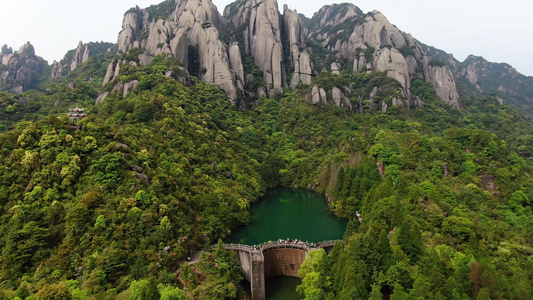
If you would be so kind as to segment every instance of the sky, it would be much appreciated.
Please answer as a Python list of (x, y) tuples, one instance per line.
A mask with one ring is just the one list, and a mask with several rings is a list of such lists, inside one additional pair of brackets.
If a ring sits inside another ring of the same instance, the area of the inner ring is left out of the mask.
[[(449, 0), (445, 1), (423, 0), (347, 0), (357, 6), (365, 13), (374, 10), (379, 10), (395, 25), (401, 30), (408, 33), (421, 42), (453, 54), (461, 62), (470, 54), (481, 56), (492, 62), (507, 62), (524, 75), (533, 76), (533, 19), (530, 15), (533, 11), (533, 0)], [(29, 40), (34, 46), (37, 54), (50, 62), (60, 60), (67, 51), (76, 47), (80, 40), (84, 42), (95, 41), (116, 42), (120, 30), (124, 12), (138, 4), (141, 8), (162, 2), (162, 0), (18, 0), (2, 3), (0, 13), (0, 45), (6, 44), (16, 50)], [(310, 17), (324, 5), (341, 2), (329, 0), (277, 0), (281, 11), (285, 2), (291, 8)], [(221, 13), (230, 0), (213, 0)]]

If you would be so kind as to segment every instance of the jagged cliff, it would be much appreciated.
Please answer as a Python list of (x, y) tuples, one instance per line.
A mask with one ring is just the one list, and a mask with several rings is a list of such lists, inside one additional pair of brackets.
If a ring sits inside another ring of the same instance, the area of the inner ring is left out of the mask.
[(21, 46), (18, 51), (13, 52), (12, 48), (11, 48), (6, 45), (2, 46), (0, 54), (0, 90), (21, 94), (23, 92), (36, 86), (39, 77), (42, 73), (47, 63), (43, 58), (36, 56), (34, 46), (29, 42)]
[[(189, 71), (200, 79), (214, 84), (223, 89), (235, 104), (238, 97), (238, 92), (243, 90), (242, 77), (239, 47), (223, 43), (219, 38), (221, 34), (227, 31), (225, 22), (214, 4), (209, 0), (196, 0), (182, 1), (176, 0), (174, 11), (168, 11), (167, 19), (153, 17), (147, 9), (134, 8), (125, 14), (122, 29), (118, 38), (118, 48), (119, 52), (125, 52), (133, 48), (140, 48), (145, 51), (139, 55), (139, 61), (141, 65), (148, 65), (155, 55), (162, 54), (177, 57)], [(117, 69), (121, 66), (116, 62), (111, 62), (108, 68), (108, 74), (104, 83), (108, 82), (118, 75)]]
[(510, 103), (526, 109), (530, 112), (533, 112), (533, 77), (524, 76), (511, 66), (505, 63), (496, 63), (490, 62), (479, 56), (470, 55), (462, 63), (455, 59), (453, 55), (430, 46), (424, 45), (424, 49), (432, 59), (446, 66), (452, 71), (453, 77), (459, 81), (463, 90), (463, 96), (474, 95), (478, 96), (491, 94), (496, 95), (501, 104), (505, 100)]
[(255, 66), (263, 71), (263, 80), (266, 85), (267, 91), (281, 91), (283, 87), (287, 86), (285, 68), (283, 60), (282, 28), (282, 19), (278, 9), (278, 5), (276, 0), (254, 0), (250, 1), (237, 1), (228, 6), (225, 10), (224, 15), (230, 24), (234, 29), (232, 33), (238, 41), (242, 38), (245, 53), (252, 56)]
[[(471, 56), (464, 62), (459, 62), (451, 55), (420, 43), (408, 33), (403, 32), (393, 25), (378, 11), (365, 13), (351, 3), (325, 5), (309, 19), (284, 5), (282, 14), (276, 0), (237, 0), (226, 7), (222, 16), (211, 0), (166, 0), (161, 3), (142, 9), (136, 6), (125, 13), (116, 45), (105, 43), (79, 43), (77, 48), (68, 52), (62, 60), (52, 64), (51, 78), (59, 79), (86, 62), (91, 57), (109, 50), (115, 56), (107, 61), (102, 93), (113, 91), (126, 95), (135, 90), (136, 82), (118, 82), (125, 66), (148, 66), (156, 55), (177, 57), (181, 64), (179, 81), (189, 83), (189, 74), (223, 89), (234, 104), (241, 108), (247, 108), (250, 102), (264, 95), (272, 97), (283, 93), (285, 88), (307, 87), (307, 98), (315, 103), (329, 102), (356, 112), (365, 112), (363, 103), (370, 100), (370, 106), (386, 112), (390, 106), (423, 107), (422, 101), (410, 92), (413, 80), (420, 80), (431, 83), (437, 96), (454, 108), (461, 109), (460, 93), (464, 98), (472, 92), (479, 94), (494, 93), (524, 102), (532, 102), (533, 80), (520, 74), (508, 65), (490, 63), (481, 58)], [(15, 53), (6, 46), (2, 49), (1, 89), (20, 93), (34, 85), (44, 65), (35, 55), (32, 47), (28, 44)], [(379, 71), (398, 82), (387, 87), (379, 86), (365, 87), (364, 93), (354, 83), (326, 87), (317, 82), (318, 76), (325, 71), (335, 74), (354, 75)], [(383, 90), (389, 90), (388, 97), (383, 97)], [(96, 103), (106, 100), (103, 95)]]
[(385, 16), (378, 11), (374, 11), (364, 15), (361, 10), (352, 4), (345, 3), (325, 6), (315, 14), (309, 22), (309, 37), (319, 42), (327, 49), (335, 54), (339, 62), (347, 64), (353, 63), (353, 73), (364, 71), (380, 70), (398, 81), (402, 87), (402, 93), (406, 100), (411, 101), (410, 89), (411, 81), (415, 79), (421, 79), (432, 83), (438, 96), (452, 106), (458, 108), (460, 107), (456, 84), (447, 67), (443, 66), (433, 66), (430, 61), (421, 44), (410, 35), (401, 31), (389, 22)]
[[(402, 32), (394, 26), (378, 11), (365, 14), (353, 4), (342, 4), (323, 7), (311, 20), (303, 21), (296, 11), (284, 6), (281, 14), (276, 0), (241, 0), (226, 6), (223, 18), (210, 0), (176, 0), (174, 11), (167, 10), (168, 18), (155, 18), (148, 9), (135, 8), (124, 14), (123, 29), (118, 36), (118, 50), (124, 52), (136, 47), (145, 50), (138, 55), (141, 66), (149, 63), (154, 55), (162, 54), (177, 57), (190, 73), (225, 90), (229, 98), (236, 103), (239, 97), (255, 99), (264, 94), (271, 96), (282, 92), (285, 87), (295, 88), (300, 83), (311, 84), (314, 76), (330, 67), (318, 66), (311, 58), (312, 54), (317, 55), (316, 50), (307, 45), (306, 40), (311, 39), (320, 43), (326, 55), (333, 55), (337, 58), (332, 64), (331, 71), (338, 73), (349, 65), (354, 73), (381, 70), (401, 84), (402, 101), (411, 107), (419, 102), (411, 97), (410, 87), (412, 79), (421, 79), (432, 83), (438, 96), (455, 108), (460, 107), (456, 83), (449, 69), (442, 65), (433, 65), (420, 44), (410, 35)], [(104, 84), (119, 76), (120, 63), (115, 61), (110, 63)], [(336, 89), (336, 103), (342, 98)], [(350, 108), (349, 101), (340, 101), (347, 103), (343, 107)], [(348, 86), (345, 93), (350, 94)]]
[(309, 53), (306, 46), (306, 34), (305, 36), (306, 29), (296, 10), (290, 10), (287, 5), (284, 5), (284, 30), (290, 53), (290, 62), (293, 69), (291, 70), (293, 74), (290, 79), (290, 87), (294, 89), (296, 85), (300, 83), (307, 84), (311, 83), (313, 73)]
[(55, 60), (52, 64), (51, 77), (54, 78), (58, 78), (65, 75), (70, 71), (74, 70), (89, 59), (90, 57), (109, 51), (113, 45), (112, 43), (98, 42), (90, 42), (85, 45), (81, 40), (75, 49), (68, 51), (63, 58), (59, 62)]

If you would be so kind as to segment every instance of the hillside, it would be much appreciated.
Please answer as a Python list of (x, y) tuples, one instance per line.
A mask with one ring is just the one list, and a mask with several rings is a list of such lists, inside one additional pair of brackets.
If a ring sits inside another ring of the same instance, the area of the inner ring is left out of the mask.
[[(249, 208), (268, 189), (281, 186), (309, 189), (330, 196), (330, 210), (350, 221), (343, 240), (327, 256), (325, 252), (310, 253), (300, 273), (302, 284), (298, 289), (306, 299), (430, 299), (530, 299), (533, 294), (533, 160), (533, 128), (529, 115), (519, 108), (528, 106), (528, 88), (515, 89), (520, 79), (524, 85), (531, 79), (515, 72), (509, 65), (495, 65), (473, 56), (461, 64), (445, 53), (425, 45), (391, 25), (379, 11), (365, 13), (351, 4), (325, 6), (309, 20), (286, 7), (281, 15), (275, 1), (235, 1), (220, 14), (210, 0), (169, 1), (143, 9), (136, 7), (126, 12), (117, 44), (82, 43), (48, 68), (29, 44), (15, 52), (4, 46), (1, 54), (11, 63), (1, 71), (9, 78), (28, 68), (30, 81), (11, 80), (0, 94), (0, 243), (0, 299), (246, 299), (236, 256), (220, 248), (203, 254), (198, 264), (189, 267), (186, 262), (191, 253), (225, 238), (234, 228), (249, 221)], [(67, 117), (68, 108), (82, 107), (87, 116), (78, 122)]]

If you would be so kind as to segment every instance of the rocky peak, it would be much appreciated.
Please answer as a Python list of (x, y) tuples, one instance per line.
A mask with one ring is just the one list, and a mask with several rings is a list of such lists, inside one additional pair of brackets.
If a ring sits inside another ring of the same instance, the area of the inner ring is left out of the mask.
[[(225, 91), (230, 99), (236, 103), (238, 91), (243, 89), (242, 78), (242, 64), (239, 47), (230, 46), (220, 40), (220, 34), (228, 31), (224, 20), (211, 0), (177, 0), (173, 2), (168, 0), (156, 6), (145, 9), (135, 8), (131, 9), (125, 14), (121, 31), (118, 37), (118, 52), (124, 52), (137, 47), (145, 51), (139, 55), (139, 61), (142, 66), (151, 62), (154, 56), (161, 54), (178, 58), (190, 73), (207, 82), (213, 83)], [(119, 76), (121, 63), (115, 61), (109, 64), (104, 84)], [(163, 13), (168, 15), (154, 15), (155, 10), (160, 12), (164, 5)], [(188, 57), (190, 52), (195, 57)], [(189, 60), (193, 61), (189, 65)]]
[(141, 33), (147, 24), (148, 22), (148, 14), (145, 10), (141, 9), (138, 6), (129, 10), (124, 16), (122, 24), (122, 31), (119, 33), (118, 42), (117, 41), (119, 51), (125, 52), (131, 48), (141, 46), (134, 43), (141, 38)]
[(451, 54), (427, 45), (423, 45), (425, 51), (430, 58), (430, 62), (434, 65), (444, 65), (450, 69), (456, 81), (459, 82), (463, 91), (468, 94), (481, 96), (486, 95), (496, 95), (499, 102), (513, 104), (530, 112), (533, 112), (533, 77), (529, 77), (519, 73), (515, 68), (505, 63), (496, 63), (490, 62), (480, 56), (470, 55), (462, 62), (459, 61)]
[[(222, 25), (221, 17), (213, 3), (209, 0), (190, 0), (179, 3), (173, 16), (177, 23), (177, 38), (181, 34), (186, 34), (190, 45), (196, 48), (198, 52), (198, 61), (200, 68), (199, 75), (201, 79), (214, 84), (218, 86), (225, 91), (230, 99), (235, 103), (237, 100), (237, 90), (242, 88), (242, 83), (238, 84), (236, 79), (235, 72), (231, 67), (230, 56), (228, 52), (228, 46), (223, 43), (219, 38), (219, 31), (214, 24)], [(233, 57), (239, 57), (240, 53), (238, 48), (232, 47)], [(234, 60), (235, 68), (240, 69), (239, 63)], [(184, 31), (185, 28), (189, 29)]]
[(13, 49), (10, 47), (7, 46), (9, 45), (4, 44), (1, 49), (1, 54), (8, 55), (8, 54), (12, 54), (13, 53)]
[(35, 57), (35, 50), (33, 46), (30, 42), (27, 42), (27, 43), (23, 45), (20, 47), (18, 52), (21, 57)]
[(74, 70), (80, 64), (88, 60), (89, 56), (89, 50), (88, 46), (84, 45), (82, 41), (79, 41), (75, 54), (70, 67), (70, 70)]
[(190, 25), (191, 19), (180, 20), (180, 17), (184, 15), (184, 12), (188, 10), (197, 22), (209, 22), (214, 26), (220, 31), (226, 32), (227, 28), (226, 24), (224, 20), (218, 11), (217, 7), (209, 0), (188, 1), (186, 0), (176, 0), (176, 7), (172, 15), (171, 19), (177, 22), (179, 26), (184, 25)]
[(290, 58), (291, 66), (287, 66), (288, 68), (292, 66), (293, 68), (293, 74), (290, 81), (290, 86), (294, 89), (297, 84), (302, 83), (307, 84), (311, 83), (312, 69), (309, 54), (306, 48), (305, 39), (306, 35), (304, 25), (296, 10), (290, 10), (286, 4), (284, 6), (284, 32), (290, 51)]
[(403, 96), (410, 103), (417, 103), (411, 97), (410, 89), (411, 81), (415, 79), (421, 79), (432, 83), (435, 89), (439, 91), (438, 95), (446, 95), (446, 101), (459, 108), (455, 80), (444, 80), (450, 72), (445, 65), (441, 68), (430, 68), (429, 59), (423, 49), (423, 45), (418, 42), (409, 34), (403, 32), (389, 22), (387, 18), (380, 12), (375, 10), (364, 15), (357, 7), (347, 4), (338, 6), (325, 6), (317, 13), (313, 17), (309, 31), (309, 37), (317, 40), (328, 50), (336, 54), (337, 59), (348, 63), (353, 62), (353, 73), (375, 71), (382, 71), (400, 83)]
[[(523, 78), (524, 76), (517, 72), (517, 70), (511, 66), (505, 63), (492, 63), (480, 56), (469, 55), (461, 65), (464, 68), (469, 68), (473, 73), (474, 71), (477, 78), (484, 77), (482, 73), (486, 73), (491, 71), (499, 72), (499, 79), (510, 78), (514, 79), (519, 77)], [(477, 81), (474, 83), (473, 84), (477, 83)]]
[[(337, 4), (325, 6), (304, 23), (298, 13), (284, 5), (282, 16), (276, 0), (239, 0), (227, 6), (222, 17), (211, 0), (168, 0), (153, 8), (141, 9), (137, 7), (130, 10), (125, 14), (121, 31), (118, 38), (118, 50), (124, 52), (137, 46), (145, 51), (139, 55), (139, 63), (146, 66), (156, 54), (177, 57), (190, 73), (225, 90), (229, 98), (236, 103), (238, 93), (254, 99), (265, 93), (271, 96), (289, 86), (294, 89), (299, 84), (311, 84), (312, 78), (330, 66), (319, 65), (318, 71), (310, 55), (314, 50), (305, 45), (308, 38), (316, 40), (335, 56), (330, 64), (337, 74), (346, 69), (343, 64), (349, 63), (354, 72), (380, 70), (399, 82), (404, 100), (411, 101), (410, 90), (411, 80), (418, 78), (434, 83), (435, 88), (447, 91), (439, 94), (453, 95), (451, 102), (456, 103), (454, 81), (443, 81), (447, 72), (438, 68), (430, 69), (429, 61), (420, 44), (410, 35), (402, 32), (389, 22), (378, 10), (365, 14), (353, 4)], [(121, 64), (128, 63), (115, 61), (109, 65), (105, 83), (119, 77)], [(335, 100), (341, 99), (339, 91), (334, 90)], [(262, 83), (258, 85), (256, 77), (262, 75)], [(243, 64), (244, 58), (248, 63), (245, 69)]]
[(344, 41), (335, 49), (340, 51), (342, 57), (352, 60), (356, 59), (357, 49), (366, 49), (371, 47), (377, 50), (387, 47), (398, 49), (403, 49), (417, 60), (422, 60), (424, 55), (421, 47), (414, 39), (411, 35), (402, 32), (388, 21), (386, 17), (378, 11), (373, 11), (364, 17), (357, 20), (352, 32), (347, 41)]
[(436, 94), (444, 101), (453, 107), (458, 109), (460, 108), (459, 101), (459, 96), (456, 89), (456, 84), (455, 79), (451, 70), (445, 66), (436, 65), (432, 65), (430, 68), (430, 81), (435, 89)]
[(519, 105), (519, 106), (530, 103), (532, 99), (531, 94), (533, 90), (533, 78), (522, 75), (516, 69), (509, 65), (504, 63), (493, 63), (488, 61), (482, 57), (470, 55), (465, 61), (459, 64), (454, 70), (454, 75), (458, 78), (465, 79), (475, 87), (476, 91), (482, 94), (496, 93), (501, 97), (508, 99), (512, 103)]
[(35, 87), (38, 77), (42, 74), (44, 67), (48, 63), (42, 58), (35, 55), (35, 50), (29, 41), (27, 43), (21, 46), (18, 51), (13, 52), (12, 48), (4, 45), (0, 54), (0, 90), (4, 91), (13, 92), (19, 94), (27, 90)]
[(364, 14), (358, 7), (352, 4), (348, 3), (344, 3), (340, 4), (324, 5), (319, 11), (314, 14), (311, 21), (312, 25), (310, 29), (315, 30), (321, 27), (332, 26), (350, 21), (357, 17), (363, 16)]
[(235, 2), (228, 6), (223, 13), (225, 17), (235, 30), (234, 35), (243, 35), (237, 39), (243, 39), (244, 51), (253, 57), (255, 65), (263, 71), (263, 79), (269, 92), (280, 91), (286, 86), (286, 77), (283, 59), (282, 30), (282, 19), (278, 9), (278, 4), (276, 0), (256, 0), (244, 1)]
[(55, 61), (52, 63), (52, 67), (51, 74), (52, 78), (58, 78), (65, 75), (70, 71), (77, 69), (80, 65), (87, 61), (91, 57), (106, 52), (112, 47), (112, 43), (98, 42), (90, 42), (85, 44), (80, 40), (76, 48), (68, 51), (65, 55), (59, 62)]
[(401, 84), (402, 88), (402, 94), (408, 99), (410, 99), (410, 81), (409, 70), (407, 61), (401, 53), (397, 49), (393, 48), (389, 48), (385, 47), (376, 52), (374, 57), (374, 61), (372, 65), (374, 70), (379, 70), (384, 72), (390, 77), (396, 80)]
[[(401, 31), (395, 26), (379, 11), (364, 13), (356, 6), (348, 3), (327, 5), (314, 14), (312, 19), (307, 19), (285, 5), (281, 14), (276, 0), (237, 0), (226, 7), (222, 17), (211, 0), (166, 0), (160, 4), (143, 9), (136, 7), (129, 10), (124, 16), (121, 32), (118, 37), (118, 51), (123, 53), (133, 48), (140, 48), (136, 62), (144, 66), (151, 62), (154, 56), (160, 54), (177, 57), (188, 72), (203, 80), (221, 87), (236, 104), (239, 99), (254, 99), (264, 94), (271, 96), (288, 86), (295, 89), (298, 84), (313, 84), (313, 78), (328, 69), (338, 75), (351, 69), (354, 73), (380, 71), (399, 82), (397, 99), (386, 105), (419, 105), (420, 101), (410, 95), (411, 81), (418, 79), (432, 83), (438, 96), (453, 107), (460, 108), (456, 78), (464, 78), (481, 91), (487, 90), (481, 84), (486, 64), (477, 59), (470, 58), (462, 64), (458, 62), (450, 55), (444, 55), (443, 63), (434, 60), (434, 51), (429, 47), (418, 42), (409, 34)], [(120, 75), (121, 66), (132, 63), (121, 59), (110, 62), (104, 83), (111, 82)], [(333, 94), (334, 103), (345, 102), (340, 94), (350, 97), (354, 95), (339, 86), (337, 90), (327, 89), (326, 94)], [(519, 78), (516, 70), (499, 66), (505, 78)], [(492, 89), (512, 93), (514, 87), (503, 85)], [(83, 58), (85, 53), (77, 49), (74, 56)], [(72, 61), (70, 67), (78, 64)]]

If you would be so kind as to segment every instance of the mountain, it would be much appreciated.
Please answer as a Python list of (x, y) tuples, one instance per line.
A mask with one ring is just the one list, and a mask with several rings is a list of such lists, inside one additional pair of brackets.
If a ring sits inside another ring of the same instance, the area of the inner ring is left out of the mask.
[(47, 63), (43, 58), (36, 56), (34, 47), (28, 42), (28, 43), (20, 47), (18, 51), (13, 52), (13, 50), (6, 45), (1, 48), (0, 57), (0, 91), (7, 91), (18, 94), (30, 89), (36, 88), (40, 77), (46, 69)]
[[(326, 195), (330, 211), (349, 220), (345, 234), (328, 255), (325, 251), (309, 252), (298, 273), (303, 282), (297, 289), (303, 297), (317, 299), (529, 299), (533, 298), (533, 127), (530, 116), (511, 104), (527, 109), (528, 78), (504, 64), (493, 64), (475, 56), (459, 63), (449, 54), (423, 44), (389, 23), (377, 10), (366, 14), (352, 4), (327, 5), (309, 19), (284, 6), (281, 13), (275, 1), (238, 1), (229, 5), (221, 15), (209, 0), (169, 1), (143, 9), (136, 7), (126, 12), (117, 43), (81, 43), (50, 67), (37, 56), (29, 43), (16, 52), (5, 46), (2, 50), (2, 77), (6, 79), (0, 99), (0, 299), (247, 299), (237, 256), (220, 245), (235, 228), (250, 222), (250, 208), (269, 189), (280, 187), (307, 189)], [(188, 259), (203, 249), (197, 263), (189, 264)], [(306, 217), (302, 210), (295, 218)], [(218, 241), (218, 249), (208, 250)]]
[(482, 57), (471, 55), (462, 62), (457, 61), (452, 55), (424, 44), (424, 48), (429, 55), (433, 59), (442, 63), (451, 69), (460, 86), (464, 91), (462, 97), (486, 95), (492, 94), (497, 96), (500, 102), (505, 102), (516, 106), (522, 108), (531, 114), (533, 110), (533, 77), (525, 76), (519, 73), (511, 66), (505, 63), (493, 63), (486, 60)]
[[(355, 5), (347, 3), (324, 6), (309, 19), (284, 6), (281, 13), (275, 0), (236, 1), (226, 7), (222, 15), (210, 0), (167, 0), (159, 4), (142, 9), (136, 6), (125, 13), (122, 26), (115, 47), (108, 43), (80, 43), (76, 49), (69, 51), (61, 61), (53, 63), (51, 77), (56, 79), (67, 74), (89, 58), (107, 51), (120, 55), (130, 53), (127, 57), (109, 60), (104, 85), (119, 78), (121, 66), (126, 64), (146, 66), (158, 55), (177, 57), (181, 63), (183, 70), (205, 82), (212, 83), (223, 89), (236, 106), (244, 110), (263, 95), (271, 97), (287, 88), (295, 89), (299, 84), (309, 85), (308, 96), (316, 102), (329, 101), (350, 110), (364, 114), (363, 101), (370, 101), (369, 107), (385, 112), (389, 106), (422, 107), (424, 102), (410, 91), (413, 79), (431, 83), (438, 97), (453, 108), (461, 109), (469, 95), (496, 95), (502, 100), (526, 109), (530, 106), (533, 79), (518, 73), (508, 65), (493, 64), (472, 56), (461, 63), (448, 54), (419, 42), (390, 23), (384, 15), (377, 11), (364, 13)], [(395, 88), (400, 94), (391, 95), (388, 100), (376, 100), (375, 96), (383, 87), (376, 86), (363, 94), (350, 85), (338, 86), (335, 90), (321, 88), (313, 82), (324, 71), (354, 75), (363, 72), (381, 71), (398, 82), (399, 86)], [(25, 86), (12, 87), (18, 69), (10, 72), (0, 84), (4, 89), (22, 91), (35, 86), (26, 81)], [(34, 75), (43, 70), (41, 66), (32, 71)], [(6, 58), (2, 63), (5, 70), (9, 63)], [(103, 102), (103, 95), (97, 103)]]
[[(312, 79), (324, 71), (332, 71), (330, 65), (356, 75), (359, 71), (382, 71), (401, 84), (401, 96), (394, 101), (412, 106), (417, 103), (411, 96), (410, 86), (413, 79), (420, 79), (432, 83), (438, 96), (453, 107), (460, 108), (455, 80), (446, 66), (432, 64), (420, 44), (409, 35), (402, 32), (395, 27), (380, 13), (376, 11), (364, 15), (356, 6), (349, 4), (326, 6), (314, 15), (312, 19), (304, 23), (298, 14), (285, 6), (281, 15), (276, 0), (258, 1), (237, 1), (227, 6), (222, 17), (211, 1), (178, 1), (174, 10), (161, 13), (167, 17), (154, 16), (149, 9), (133, 9), (126, 13), (118, 40), (118, 52), (126, 52), (135, 47), (143, 50), (137, 57), (141, 65), (147, 65), (155, 55), (162, 54), (178, 57), (190, 73), (225, 90), (234, 103), (241, 106), (248, 100), (256, 99), (265, 93), (271, 97), (276, 93), (282, 93), (284, 88), (295, 89), (298, 84), (311, 84)], [(354, 95), (348, 86), (342, 88), (342, 98), (350, 99)], [(167, 1), (159, 5), (166, 7), (172, 1)], [(350, 102), (345, 100), (347, 108), (353, 108)], [(116, 67), (108, 69), (110, 73), (115, 71)]]
[(87, 45), (80, 41), (75, 49), (68, 51), (63, 58), (59, 62), (55, 61), (52, 64), (51, 77), (55, 79), (67, 75), (69, 71), (73, 71), (82, 64), (87, 61), (92, 57), (96, 55), (110, 51), (113, 46), (113, 43), (95, 42), (89, 42)]

